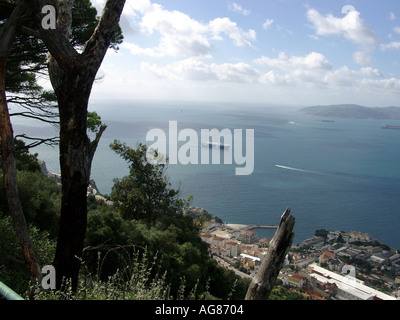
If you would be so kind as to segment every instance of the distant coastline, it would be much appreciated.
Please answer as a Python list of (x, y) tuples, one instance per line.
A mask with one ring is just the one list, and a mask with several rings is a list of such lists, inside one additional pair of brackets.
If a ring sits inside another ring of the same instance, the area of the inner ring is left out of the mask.
[(338, 105), (321, 105), (306, 107), (299, 110), (299, 111), (310, 115), (317, 116), (332, 118), (367, 119), (388, 120), (400, 120), (400, 107), (396, 107), (392, 106), (388, 107), (367, 107), (359, 105), (351, 104), (342, 104)]

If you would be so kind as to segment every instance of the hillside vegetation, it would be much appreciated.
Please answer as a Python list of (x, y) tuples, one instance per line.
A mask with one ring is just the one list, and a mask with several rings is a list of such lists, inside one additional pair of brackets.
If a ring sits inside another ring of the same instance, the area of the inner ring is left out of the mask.
[[(224, 299), (243, 299), (250, 281), (239, 278), (231, 271), (220, 267), (209, 255), (207, 244), (200, 240), (199, 233), (200, 223), (190, 216), (182, 213), (183, 209), (190, 205), (190, 199), (182, 199), (178, 191), (172, 188), (165, 175), (166, 166), (160, 165), (150, 165), (146, 160), (147, 146), (139, 145), (135, 150), (116, 141), (110, 147), (128, 162), (130, 169), (129, 175), (116, 180), (109, 198), (112, 202), (97, 201), (92, 195), (88, 199), (88, 225), (82, 264), (79, 288), (75, 298), (80, 299), (169, 299), (218, 297)], [(18, 155), (18, 184), (21, 201), (41, 267), (51, 263), (54, 256), (57, 236), (61, 196), (60, 188), (54, 179), (41, 172), (35, 157), (22, 148)], [(0, 279), (15, 291), (25, 296), (30, 283), (16, 239), (4, 192), (0, 186)], [(42, 293), (35, 298), (56, 299), (57, 295)]]

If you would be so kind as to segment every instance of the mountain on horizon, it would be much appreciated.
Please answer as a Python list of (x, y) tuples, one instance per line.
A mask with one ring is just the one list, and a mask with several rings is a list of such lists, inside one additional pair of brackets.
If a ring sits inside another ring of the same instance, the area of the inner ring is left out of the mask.
[(310, 115), (325, 117), (347, 118), (356, 119), (369, 119), (392, 120), (400, 120), (400, 107), (396, 107), (392, 106), (388, 107), (367, 107), (359, 105), (353, 104), (341, 104), (337, 105), (319, 105), (307, 107), (301, 109), (298, 111), (304, 112)]

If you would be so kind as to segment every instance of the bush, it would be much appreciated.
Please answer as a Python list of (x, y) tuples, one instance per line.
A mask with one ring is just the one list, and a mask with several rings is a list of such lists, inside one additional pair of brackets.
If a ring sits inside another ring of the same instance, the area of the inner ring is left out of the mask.
[[(57, 234), (61, 199), (60, 189), (55, 180), (39, 172), (23, 171), (17, 171), (17, 180), (19, 196), (24, 214), (28, 224), (30, 225), (34, 225), (42, 231), (48, 231), (51, 238), (55, 238)], [(9, 214), (7, 199), (2, 184), (0, 187), (0, 211), (7, 215)]]
[[(29, 282), (30, 280), (25, 265), (23, 257), (18, 244), (11, 217), (2, 215), (4, 216), (0, 216), (0, 277), (1, 281), (21, 295), (29, 289)], [(37, 256), (38, 261), (40, 266), (51, 264), (51, 262), (54, 256), (56, 243), (52, 240), (50, 240), (47, 232), (40, 232), (37, 227), (32, 226), (29, 231)]]

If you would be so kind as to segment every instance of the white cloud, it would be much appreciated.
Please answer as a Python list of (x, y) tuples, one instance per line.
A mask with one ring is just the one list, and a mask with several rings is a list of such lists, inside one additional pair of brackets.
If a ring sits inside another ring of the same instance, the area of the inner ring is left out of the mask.
[(257, 65), (271, 69), (264, 72), (254, 67), (253, 65), (242, 62), (236, 63), (224, 63), (220, 64), (212, 63), (207, 63), (204, 59), (194, 58), (189, 58), (174, 62), (163, 66), (159, 66), (155, 64), (142, 63), (142, 70), (149, 72), (158, 78), (173, 81), (208, 81), (246, 83), (261, 84), (268, 84), (278, 86), (295, 86), (299, 88), (306, 87), (341, 88), (358, 87), (363, 83), (368, 80), (369, 86), (375, 84), (382, 88), (384, 77), (378, 69), (370, 67), (364, 67), (354, 71), (346, 66), (334, 69), (326, 57), (319, 53), (313, 52), (303, 56), (293, 56), (289, 57), (283, 52), (276, 58), (271, 58), (264, 56), (254, 61)]
[(122, 48), (128, 49), (130, 53), (134, 55), (145, 56), (149, 57), (156, 58), (162, 57), (162, 53), (158, 50), (151, 48), (142, 48), (135, 44), (124, 41), (120, 46)]
[(280, 86), (286, 86), (295, 85), (295, 83), (294, 78), (287, 74), (285, 75), (278, 74), (277, 72), (273, 71), (269, 71), (260, 76), (259, 82), (263, 84), (268, 84)]
[(250, 29), (246, 32), (237, 26), (236, 22), (231, 21), (229, 18), (225, 17), (223, 18), (217, 18), (209, 22), (208, 27), (212, 34), (213, 34), (213, 38), (218, 40), (222, 40), (221, 34), (225, 34), (231, 38), (236, 46), (247, 46), (252, 47), (251, 41), (256, 40), (256, 33), (254, 30)]
[(400, 89), (400, 79), (391, 77), (393, 78), (381, 79), (377, 79), (379, 80), (365, 78), (361, 80), (360, 84), (361, 86), (366, 88), (367, 89), (378, 90), (382, 90), (387, 93), (397, 93)]
[(282, 52), (278, 54), (278, 58), (272, 58), (264, 56), (255, 60), (255, 63), (265, 67), (269, 67), (281, 69), (288, 69), (290, 66), (288, 62), (288, 58), (286, 54), (287, 53)]
[(238, 4), (234, 2), (229, 4), (228, 5), (228, 9), (231, 11), (239, 13), (244, 15), (245, 16), (249, 15), (251, 12), (251, 10), (247, 10), (243, 8), (243, 7)]
[(225, 36), (231, 39), (236, 46), (245, 46), (252, 47), (252, 41), (256, 41), (256, 32), (251, 29), (247, 31), (242, 30), (236, 23), (227, 18), (216, 18), (207, 23), (199, 22), (183, 12), (166, 10), (160, 4), (153, 4), (148, 0), (140, 0), (139, 2), (129, 0), (126, 13), (132, 20), (139, 20), (138, 24), (142, 33), (157, 37), (159, 35), (158, 45), (150, 48), (142, 48), (137, 44), (133, 44), (125, 40), (123, 47), (129, 49), (132, 54), (142, 55), (152, 57), (196, 57), (209, 55), (212, 49), (211, 40), (223, 40)]
[(274, 19), (265, 19), (267, 20), (263, 23), (262, 27), (264, 27), (262, 28), (266, 30), (270, 28), (270, 26), (274, 23)]
[(357, 64), (361, 65), (362, 66), (370, 65), (372, 61), (372, 60), (371, 56), (367, 53), (363, 51), (358, 51), (353, 54), (353, 61)]
[(294, 56), (289, 59), (290, 64), (297, 68), (319, 69), (323, 69), (327, 70), (332, 69), (332, 66), (328, 60), (325, 56), (319, 53), (315, 52), (311, 52), (311, 53), (305, 56)]
[(399, 50), (400, 48), (400, 42), (398, 41), (393, 41), (393, 42), (386, 44), (381, 44), (381, 46), (380, 46), (382, 51), (391, 50), (389, 49)]
[(323, 69), (328, 70), (332, 68), (331, 64), (325, 56), (321, 54), (316, 52), (312, 52), (304, 56), (293, 56), (289, 58), (284, 52), (279, 54), (278, 58), (271, 58), (263, 56), (260, 58), (255, 60), (255, 64), (256, 63), (265, 67), (272, 67), (281, 69), (285, 70), (302, 69)]
[(359, 75), (369, 77), (383, 77), (383, 74), (378, 70), (380, 69), (369, 67), (362, 67), (358, 72)]
[(366, 25), (360, 17), (360, 13), (357, 11), (350, 11), (342, 18), (335, 17), (331, 14), (324, 16), (314, 9), (309, 9), (307, 12), (307, 17), (310, 22), (312, 22), (314, 28), (317, 35), (321, 36), (334, 35), (340, 35), (353, 42), (366, 47), (374, 47), (378, 42), (378, 38), (372, 29)]
[[(118, 57), (110, 51), (101, 70), (107, 75), (102, 83), (98, 84), (94, 90), (98, 92), (110, 92), (137, 97), (153, 97), (156, 91), (158, 97), (185, 97), (197, 99), (210, 99), (214, 97), (222, 99), (270, 99), (273, 95), (277, 100), (286, 99), (299, 103), (301, 99), (307, 103), (313, 98), (321, 100), (355, 98), (370, 102), (382, 98), (386, 100), (399, 98), (400, 79), (382, 74), (379, 69), (371, 67), (372, 59), (370, 49), (378, 45), (378, 39), (373, 30), (366, 25), (356, 10), (339, 17), (321, 14), (313, 9), (307, 10), (307, 17), (312, 27), (310, 36), (317, 40), (327, 36), (342, 37), (359, 46), (352, 56), (358, 68), (334, 65), (334, 53), (330, 53), (331, 61), (321, 52), (308, 52), (292, 55), (282, 52), (275, 56), (260, 55), (258, 60), (228, 60), (216, 63), (211, 55), (219, 41), (230, 42), (235, 46), (252, 47), (256, 41), (257, 35), (253, 29), (244, 29), (236, 22), (222, 16), (204, 21), (196, 20), (192, 16), (176, 10), (168, 10), (150, 0), (127, 0), (124, 11), (124, 17), (135, 31), (135, 43), (131, 42), (132, 37), (126, 37), (121, 48), (135, 55), (157, 58), (170, 58), (157, 60), (150, 63), (131, 58), (125, 51), (121, 50)], [(379, 45), (381, 50), (400, 50), (400, 42), (395, 41)], [(272, 26), (280, 28), (273, 19), (265, 19), (262, 27), (266, 30)], [(104, 0), (92, 0), (98, 8), (104, 6)], [(400, 34), (400, 26), (393, 31)]]
[(260, 75), (257, 69), (250, 65), (242, 62), (236, 63), (235, 64), (231, 63), (215, 64), (215, 63), (208, 64), (197, 58), (190, 58), (174, 62), (163, 67), (160, 67), (155, 64), (142, 63), (142, 70), (148, 71), (158, 78), (172, 80), (181, 80), (204, 81), (215, 80), (223, 82), (236, 82), (241, 83), (246, 82), (250, 83), (254, 82), (258, 82), (259, 76)]
[[(353, 88), (359, 90), (363, 90), (363, 85), (368, 82), (369, 90), (375, 85), (378, 89), (382, 89), (384, 86), (389, 87), (390, 83), (394, 88), (398, 83), (392, 79), (391, 81), (385, 80), (384, 76), (377, 68), (373, 68), (369, 66), (363, 67), (357, 70), (353, 70), (346, 66), (334, 68), (327, 58), (323, 55), (315, 51), (303, 56), (288, 56), (285, 52), (280, 52), (277, 58), (272, 58), (264, 56), (253, 61), (259, 65), (266, 68), (272, 69), (262, 75), (259, 79), (260, 82), (282, 86), (290, 85), (299, 88), (324, 88), (324, 90), (337, 90)], [(363, 52), (359, 52), (356, 56), (360, 63), (362, 58), (366, 60), (370, 57), (365, 56)]]

